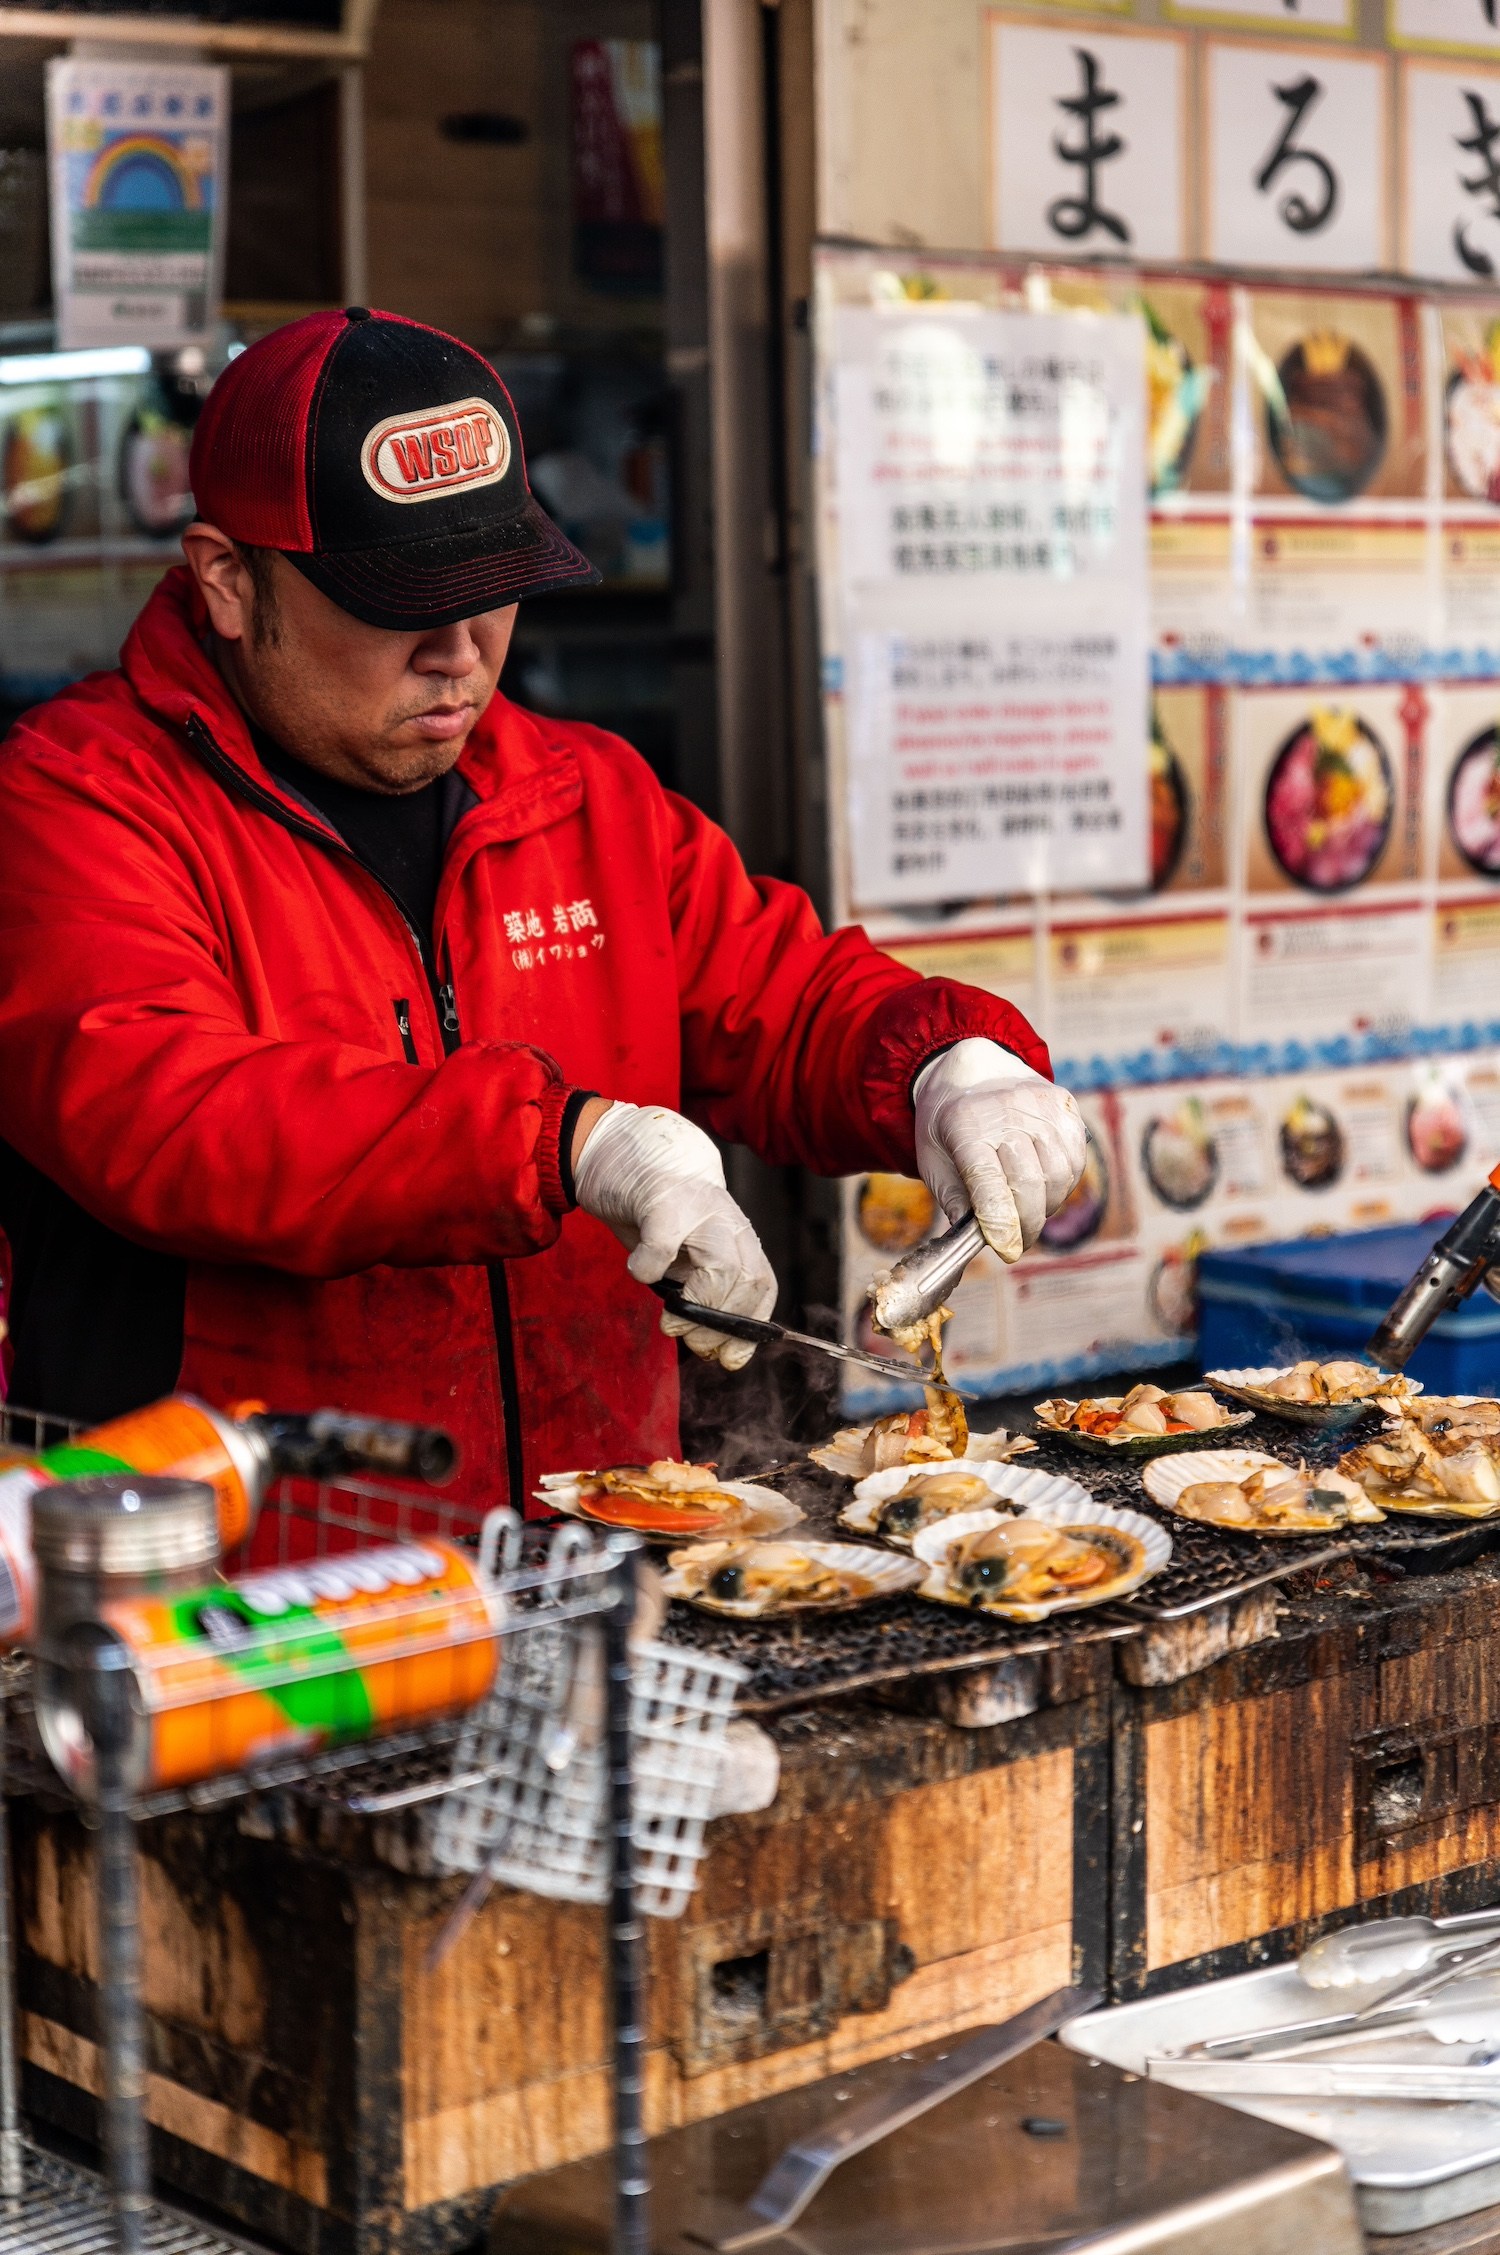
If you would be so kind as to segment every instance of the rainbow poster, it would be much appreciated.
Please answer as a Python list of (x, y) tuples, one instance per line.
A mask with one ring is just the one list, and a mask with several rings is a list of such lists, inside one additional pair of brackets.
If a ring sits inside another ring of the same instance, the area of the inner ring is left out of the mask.
[(226, 71), (212, 66), (95, 63), (62, 59), (48, 65), (48, 124), (52, 198), (52, 253), (60, 345), (67, 349), (106, 343), (134, 343), (163, 348), (205, 340), (219, 314), (228, 113)]

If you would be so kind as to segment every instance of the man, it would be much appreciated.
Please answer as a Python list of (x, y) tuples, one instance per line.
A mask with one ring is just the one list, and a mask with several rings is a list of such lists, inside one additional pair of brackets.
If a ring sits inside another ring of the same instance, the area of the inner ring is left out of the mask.
[[(468, 1492), (525, 1501), (541, 1471), (670, 1453), (676, 1440), (675, 1329), (645, 1286), (671, 1271), (698, 1304), (764, 1314), (776, 1284), (700, 1122), (769, 1159), (829, 1172), (918, 1166), (951, 1215), (973, 1204), (996, 1250), (1013, 1259), (1067, 1194), (1084, 1159), (1077, 1108), (1047, 1081), (1043, 1045), (1004, 1001), (900, 968), (852, 929), (826, 937), (799, 891), (748, 878), (728, 839), (605, 732), (533, 717), (495, 692), (521, 596), (586, 580), (591, 569), (531, 498), (509, 395), (478, 353), (416, 322), (353, 308), (294, 321), (236, 358), (205, 403), (191, 458), (198, 518), (128, 638), (119, 671), (91, 677), (22, 719), (0, 753), (0, 1222), (13, 1250), (14, 1399), (61, 1414), (98, 1419), (181, 1385), (219, 1403), (254, 1395), (291, 1409), (326, 1403), (442, 1423), (459, 1439)], [(748, 1350), (700, 1327), (686, 1343), (734, 1367)]]

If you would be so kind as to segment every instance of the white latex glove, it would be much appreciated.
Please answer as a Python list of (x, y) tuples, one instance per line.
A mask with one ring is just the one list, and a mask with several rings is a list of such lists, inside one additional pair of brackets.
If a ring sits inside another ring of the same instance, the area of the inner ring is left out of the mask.
[(1009, 1264), (1035, 1242), (1046, 1219), (1062, 1205), (1082, 1173), (1086, 1156), (1086, 1129), (1074, 1098), (995, 1042), (967, 1038), (924, 1066), (914, 1084), (917, 1159), (921, 1177), (952, 1222), (972, 1208), (988, 1244)]
[[(727, 1191), (721, 1158), (710, 1138), (682, 1115), (662, 1107), (615, 1102), (595, 1124), (573, 1169), (578, 1206), (607, 1223), (630, 1250), (629, 1270), (639, 1281), (650, 1285), (670, 1273), (688, 1299), (701, 1305), (762, 1318), (769, 1316), (777, 1295), (776, 1280), (752, 1226)], [(683, 1336), (690, 1350), (731, 1370), (742, 1368), (756, 1351), (750, 1342), (733, 1339), (664, 1310), (660, 1328), (670, 1336)]]

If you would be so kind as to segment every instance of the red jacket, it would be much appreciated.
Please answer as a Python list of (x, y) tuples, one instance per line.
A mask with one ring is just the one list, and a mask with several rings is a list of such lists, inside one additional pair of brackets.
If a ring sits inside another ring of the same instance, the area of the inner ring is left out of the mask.
[(567, 1206), (557, 1156), (561, 1113), (573, 1088), (675, 1107), (770, 1160), (833, 1174), (874, 1166), (915, 1171), (910, 1082), (926, 1057), (964, 1035), (987, 1034), (1045, 1068), (1043, 1045), (1007, 1003), (951, 982), (919, 980), (851, 928), (826, 936), (798, 889), (748, 878), (730, 840), (607, 732), (536, 717), (497, 695), (468, 742), (458, 770), (475, 797), (451, 834), (435, 915), (438, 977), (454, 989), (459, 1030), (450, 1051), (417, 946), (393, 900), (340, 840), (269, 773), (198, 635), (189, 575), (179, 568), (158, 587), (128, 639), (119, 671), (92, 676), (21, 720), (0, 753), (0, 1135), (110, 1229), (188, 1262), (182, 1385), (217, 1403), (254, 1395), (291, 1410), (329, 1404), (442, 1423), (460, 1441), (465, 1489), (478, 1501), (554, 1468), (659, 1455), (676, 1442), (675, 1350), (609, 1229)]

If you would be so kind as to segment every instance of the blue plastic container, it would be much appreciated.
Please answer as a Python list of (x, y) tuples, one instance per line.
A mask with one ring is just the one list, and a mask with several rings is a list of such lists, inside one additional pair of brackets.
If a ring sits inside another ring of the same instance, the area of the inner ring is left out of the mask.
[[(1327, 1239), (1301, 1239), (1239, 1250), (1205, 1252), (1198, 1261), (1199, 1348), (1204, 1369), (1282, 1365), (1307, 1356), (1363, 1355), (1374, 1329), (1448, 1223), (1441, 1221), (1384, 1228)], [(1500, 1389), (1500, 1305), (1481, 1288), (1436, 1321), (1407, 1367), (1431, 1392), (1493, 1395)]]

